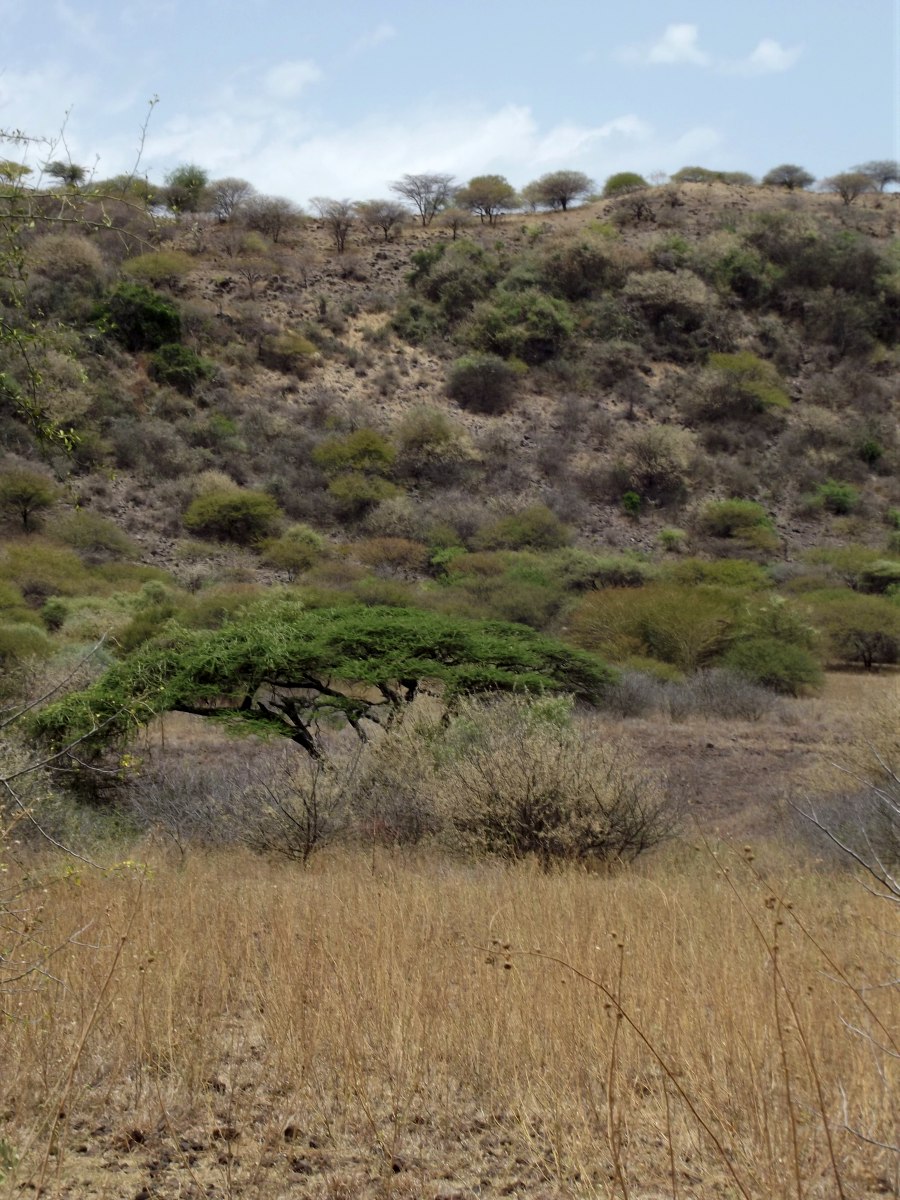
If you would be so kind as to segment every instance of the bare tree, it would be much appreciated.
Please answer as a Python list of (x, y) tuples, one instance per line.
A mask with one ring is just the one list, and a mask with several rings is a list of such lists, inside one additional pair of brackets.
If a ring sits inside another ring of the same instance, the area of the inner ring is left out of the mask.
[(390, 242), (409, 217), (409, 213), (400, 202), (387, 199), (378, 199), (359, 202), (355, 205), (356, 213), (366, 228), (371, 231), (381, 230), (385, 242)]
[(244, 216), (247, 224), (250, 228), (262, 233), (274, 243), (278, 242), (282, 235), (298, 224), (304, 215), (302, 209), (288, 198), (266, 195), (255, 195), (246, 200), (244, 207)]
[(229, 222), (255, 193), (253, 186), (246, 180), (235, 177), (227, 177), (215, 180), (210, 183), (208, 188), (212, 209), (219, 221), (223, 223)]
[(356, 213), (354, 204), (348, 199), (339, 200), (327, 197), (312, 197), (311, 202), (312, 206), (324, 223), (331, 235), (336, 249), (340, 255), (344, 252), (349, 234), (356, 220)]
[(453, 190), (455, 181), (452, 175), (440, 173), (405, 174), (401, 180), (389, 184), (390, 190), (401, 196), (412, 204), (419, 216), (423, 226), (429, 225), (437, 213), (449, 203)]
[(454, 206), (443, 209), (439, 219), (440, 224), (451, 231), (454, 242), (461, 231), (471, 226), (473, 222), (473, 216), (468, 210)]

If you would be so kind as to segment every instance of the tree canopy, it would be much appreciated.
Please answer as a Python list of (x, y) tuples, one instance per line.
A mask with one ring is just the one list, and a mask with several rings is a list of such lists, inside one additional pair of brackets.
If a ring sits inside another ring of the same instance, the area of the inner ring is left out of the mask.
[(292, 739), (314, 757), (322, 755), (318, 724), (331, 718), (345, 721), (365, 740), (364, 721), (386, 724), (426, 685), (438, 684), (447, 704), (456, 696), (486, 691), (565, 691), (586, 702), (598, 701), (615, 674), (597, 658), (521, 626), (498, 622), (473, 622), (421, 611), (375, 607), (305, 611), (290, 600), (259, 603), (216, 631), (191, 631), (172, 624), (163, 636), (111, 668), (91, 686), (47, 707), (35, 719), (36, 732), (57, 747), (78, 743), (79, 755), (125, 740), (160, 712), (178, 711), (209, 717)]

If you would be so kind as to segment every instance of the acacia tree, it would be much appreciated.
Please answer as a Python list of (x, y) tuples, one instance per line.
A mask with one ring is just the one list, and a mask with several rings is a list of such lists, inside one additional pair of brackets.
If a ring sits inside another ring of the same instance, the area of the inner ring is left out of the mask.
[(52, 160), (44, 165), (44, 173), (64, 186), (70, 188), (75, 188), (82, 184), (87, 178), (87, 172), (86, 168), (66, 160)]
[(567, 692), (584, 701), (595, 703), (614, 680), (613, 673), (600, 660), (522, 626), (493, 622), (474, 622), (418, 611), (374, 607), (308, 611), (289, 601), (264, 602), (214, 632), (169, 627), (159, 643), (141, 649), (106, 672), (95, 684), (44, 709), (33, 719), (36, 732), (55, 747), (78, 742), (79, 753), (99, 752), (111, 743), (124, 741), (160, 712), (181, 711), (292, 739), (315, 758), (322, 756), (319, 722), (341, 718), (365, 741), (364, 721), (389, 725), (422, 689), (438, 687), (447, 705), (458, 695), (512, 690)]
[(896, 160), (873, 160), (853, 168), (854, 172), (862, 173), (869, 178), (878, 191), (883, 191), (888, 183), (900, 183), (900, 162)]
[(454, 185), (453, 175), (432, 172), (418, 174), (406, 174), (399, 180), (389, 184), (389, 189), (411, 203), (418, 214), (423, 226), (429, 225), (437, 213), (449, 203)]
[(560, 170), (542, 176), (524, 189), (523, 194), (527, 191), (529, 199), (534, 198), (540, 204), (554, 210), (567, 211), (569, 205), (578, 198), (589, 195), (595, 188), (595, 183), (584, 173), (572, 170)]
[(310, 203), (323, 221), (331, 236), (338, 254), (344, 252), (349, 234), (357, 218), (355, 205), (348, 199), (339, 200), (327, 197), (313, 197)]
[(287, 198), (276, 196), (255, 194), (246, 199), (243, 206), (243, 215), (248, 227), (265, 235), (274, 243), (278, 242), (283, 235), (300, 223), (304, 215), (303, 209)]
[(803, 168), (794, 164), (782, 164), (768, 171), (761, 181), (764, 185), (782, 187), (790, 191), (806, 188), (814, 182), (814, 177)]
[(456, 191), (455, 202), (458, 206), (468, 209), (478, 215), (482, 222), (487, 221), (489, 225), (494, 225), (502, 213), (516, 208), (518, 200), (515, 190), (504, 176), (496, 175), (483, 175), (471, 179), (468, 184)]
[(859, 196), (875, 190), (875, 186), (870, 176), (861, 171), (853, 171), (851, 172), (842, 172), (823, 181), (823, 188), (840, 196), (845, 207), (851, 205)]
[(387, 199), (377, 199), (359, 202), (355, 206), (356, 213), (365, 227), (369, 230), (381, 230), (385, 242), (391, 241), (394, 235), (410, 217), (407, 210), (400, 202)]
[(195, 163), (180, 165), (165, 176), (167, 205), (174, 211), (180, 213), (194, 213), (200, 209), (203, 195), (209, 181), (208, 173)]
[(212, 210), (220, 222), (225, 223), (231, 220), (243, 208), (246, 203), (255, 193), (254, 187), (246, 180), (235, 177), (226, 177), (214, 181), (208, 185), (208, 192)]

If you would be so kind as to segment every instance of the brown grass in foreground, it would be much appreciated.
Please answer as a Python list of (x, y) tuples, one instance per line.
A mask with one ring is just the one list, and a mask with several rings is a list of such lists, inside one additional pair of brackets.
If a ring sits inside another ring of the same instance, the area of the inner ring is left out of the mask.
[(51, 947), (82, 931), (33, 977), (4, 994), (0, 1042), (0, 1137), (20, 1158), (6, 1185), (13, 1194), (83, 1197), (354, 1197), (583, 1196), (633, 1199), (702, 1197), (803, 1198), (897, 1194), (895, 1143), (898, 1015), (893, 913), (847, 875), (801, 870), (771, 856), (759, 872), (751, 855), (680, 846), (658, 855), (642, 869), (608, 875), (468, 865), (430, 858), (323, 856), (306, 872), (233, 852), (62, 878), (42, 896), (40, 936)]

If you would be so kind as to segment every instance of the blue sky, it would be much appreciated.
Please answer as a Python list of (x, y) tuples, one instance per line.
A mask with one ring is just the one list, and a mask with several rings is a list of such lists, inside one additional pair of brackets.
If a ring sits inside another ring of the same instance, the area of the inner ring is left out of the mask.
[(671, 172), (686, 164), (761, 174), (782, 161), (798, 162), (819, 178), (873, 158), (900, 158), (900, 0), (631, 0), (557, 0), (556, 4), (506, 0), (278, 2), (274, 0), (0, 0), (0, 127), (53, 137), (68, 111), (64, 143), (52, 153), (95, 168), (99, 178), (131, 168), (150, 96), (159, 96), (148, 127), (140, 170), (157, 180), (179, 162), (198, 162), (214, 176), (241, 175), (261, 190), (306, 203), (311, 194), (366, 199), (386, 194), (387, 182), (406, 172), (445, 170), (462, 179), (487, 171), (505, 174), (516, 186), (563, 166), (583, 170), (600, 183), (614, 171)]

